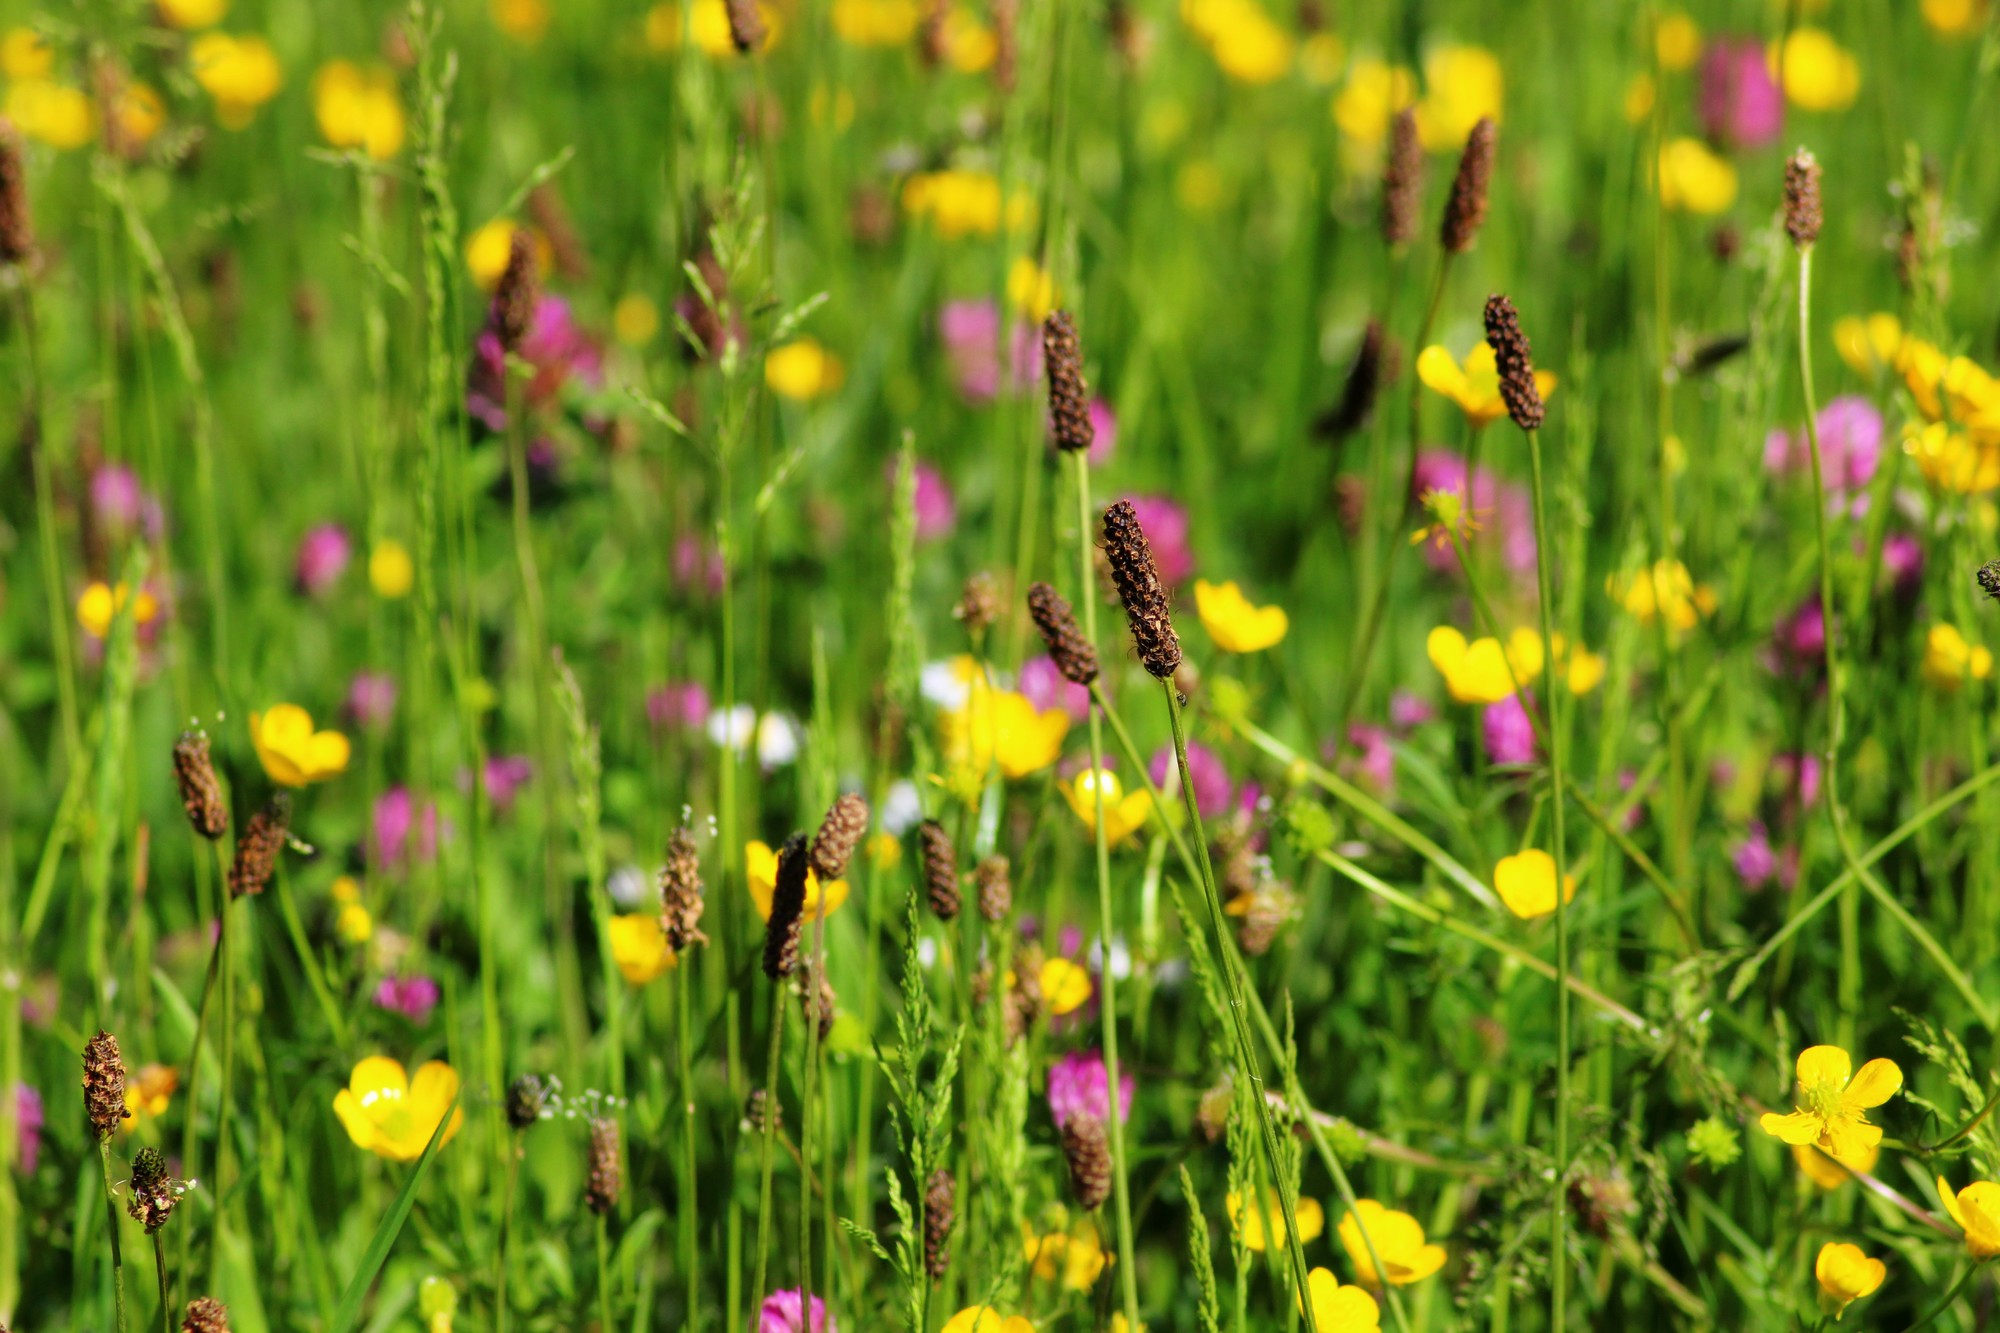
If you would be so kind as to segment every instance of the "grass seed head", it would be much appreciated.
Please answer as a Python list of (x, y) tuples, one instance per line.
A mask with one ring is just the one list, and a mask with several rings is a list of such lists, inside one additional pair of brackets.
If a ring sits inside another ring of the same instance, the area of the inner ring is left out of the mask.
[(1544, 419), (1544, 406), (1536, 380), (1529, 340), (1522, 329), (1517, 311), (1506, 295), (1489, 296), (1484, 313), (1486, 340), (1493, 350), (1500, 379), (1500, 393), (1514, 424), (1524, 431), (1538, 430)]
[(496, 287), (492, 305), (492, 325), (504, 352), (517, 352), (531, 325), (538, 296), (539, 277), (533, 237), (525, 227), (516, 227), (510, 236), (508, 260)]
[(25, 165), (19, 135), (11, 123), (0, 119), (0, 264), (22, 265), (32, 258), (34, 247), (32, 220), (27, 198)]
[(622, 1192), (623, 1180), (620, 1158), (620, 1135), (617, 1121), (609, 1116), (594, 1118), (589, 1125), (589, 1167), (584, 1202), (593, 1213), (603, 1217), (616, 1209)]
[(807, 839), (803, 833), (794, 833), (784, 843), (779, 854), (763, 958), (763, 969), (767, 977), (775, 981), (789, 976), (798, 968), (801, 921), (805, 899), (806, 879), (810, 869)]
[(1989, 598), (2000, 601), (2000, 559), (1991, 560), (1980, 566), (1975, 576), (1978, 585)]
[(1004, 921), (1011, 912), (1013, 903), (1009, 859), (995, 854), (981, 860), (975, 870), (980, 915), (987, 921), (997, 923)]
[(867, 830), (870, 814), (868, 803), (858, 794), (844, 793), (835, 800), (828, 810), (811, 844), (811, 865), (822, 886), (845, 877), (853, 853)]
[(83, 1052), (83, 1093), (87, 1119), (93, 1133), (100, 1139), (108, 1137), (128, 1115), (125, 1107), (126, 1073), (117, 1039), (101, 1029), (86, 1045)]
[(800, 991), (801, 1005), (806, 1022), (816, 1029), (819, 1040), (823, 1043), (830, 1037), (837, 1011), (837, 995), (823, 964), (817, 969), (816, 984), (809, 984)]
[(228, 826), (228, 809), (214, 768), (208, 735), (199, 729), (183, 732), (173, 748), (173, 761), (180, 796), (190, 824), (199, 835), (212, 841), (220, 837)]
[(1109, 1198), (1112, 1184), (1112, 1165), (1105, 1122), (1093, 1115), (1078, 1112), (1067, 1119), (1061, 1131), (1062, 1148), (1068, 1165), (1073, 1195), (1078, 1205), (1087, 1210), (1095, 1210)]
[(1180, 644), (1172, 622), (1167, 594), (1154, 556), (1131, 503), (1122, 499), (1107, 508), (1103, 519), (1104, 545), (1113, 581), (1126, 614), (1141, 663), (1150, 674), (1161, 679), (1171, 679), (1182, 661)]
[(953, 608), (953, 617), (961, 622), (970, 635), (981, 635), (996, 622), (999, 616), (1000, 602), (997, 585), (992, 574), (982, 571), (969, 576), (963, 585), (960, 598)]
[(201, 1297), (190, 1302), (182, 1326), (182, 1333), (230, 1333), (226, 1307), (212, 1297)]
[(147, 1235), (154, 1234), (165, 1225), (178, 1201), (179, 1196), (169, 1175), (164, 1155), (156, 1148), (144, 1146), (135, 1155), (132, 1163), (128, 1212), (133, 1219), (141, 1222)]
[(940, 822), (928, 818), (919, 827), (920, 850), (925, 883), (932, 911), (942, 922), (956, 919), (961, 907), (961, 901), (956, 851), (950, 836)]
[(1050, 657), (1064, 678), (1075, 684), (1087, 687), (1097, 679), (1099, 668), (1096, 649), (1079, 628), (1071, 604), (1048, 583), (1038, 582), (1030, 586), (1027, 599), (1030, 616), (1042, 636)]
[(261, 894), (271, 878), (288, 837), (290, 796), (281, 791), (251, 817), (238, 840), (229, 876), (229, 883), (232, 899), (243, 896)]
[(1821, 167), (1810, 150), (1801, 148), (1786, 163), (1784, 187), (1784, 227), (1795, 248), (1800, 251), (1808, 250), (1815, 244), (1823, 223), (1821, 195)]
[(540, 1076), (530, 1073), (524, 1073), (514, 1079), (507, 1089), (505, 1104), (505, 1117), (510, 1127), (516, 1131), (528, 1129), (542, 1117), (548, 1101), (548, 1086)]
[(1054, 442), (1063, 451), (1089, 450), (1095, 434), (1090, 420), (1088, 385), (1083, 376), (1081, 345), (1072, 315), (1066, 309), (1050, 312), (1043, 324), (1042, 337), (1048, 384), (1048, 395)]
[(1447, 254), (1459, 254), (1470, 248), (1486, 216), (1489, 186), (1497, 139), (1497, 129), (1491, 117), (1482, 117), (1473, 127), (1465, 144), (1453, 183), (1441, 230), (1441, 243)]
[(1386, 347), (1384, 330), (1379, 320), (1371, 319), (1365, 328), (1337, 405), (1315, 423), (1316, 433), (1337, 443), (1364, 428), (1372, 416), (1385, 375)]
[(1382, 208), (1382, 232), (1385, 243), (1392, 247), (1404, 245), (1415, 239), (1423, 190), (1423, 157), (1414, 108), (1405, 108), (1393, 119), (1391, 131), (1391, 144), (1384, 172)]
[(942, 1278), (949, 1267), (950, 1259), (949, 1243), (955, 1220), (955, 1182), (950, 1170), (939, 1168), (931, 1174), (927, 1183), (924, 1200), (924, 1265), (926, 1273), (934, 1280)]
[(670, 837), (660, 881), (663, 905), (661, 925), (669, 947), (677, 956), (693, 944), (708, 942), (698, 926), (705, 908), (698, 851), (692, 832), (683, 825)]

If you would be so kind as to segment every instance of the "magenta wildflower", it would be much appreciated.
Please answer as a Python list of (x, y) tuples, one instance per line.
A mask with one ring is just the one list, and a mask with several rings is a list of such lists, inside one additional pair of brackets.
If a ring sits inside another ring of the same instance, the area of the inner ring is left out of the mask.
[(649, 723), (656, 733), (680, 730), (697, 730), (705, 724), (710, 710), (710, 697), (705, 687), (698, 682), (676, 683), (669, 682), (654, 686), (646, 696), (646, 710)]
[[(1109, 1080), (1107, 1068), (1099, 1051), (1090, 1050), (1069, 1053), (1050, 1065), (1047, 1082), (1047, 1095), (1052, 1117), (1059, 1131), (1073, 1115), (1085, 1114), (1102, 1121), (1109, 1117)], [(1129, 1116), (1135, 1085), (1129, 1070), (1120, 1069), (1119, 1102), (1121, 1119)]]
[[(1229, 806), (1233, 788), (1222, 761), (1214, 752), (1195, 742), (1188, 743), (1188, 767), (1198, 811), (1206, 818), (1223, 814)], [(1175, 797), (1179, 792), (1179, 774), (1174, 751), (1170, 745), (1155, 752), (1149, 764), (1149, 774), (1164, 796)]]
[(505, 811), (511, 807), (521, 787), (531, 780), (534, 770), (533, 762), (525, 755), (488, 757), (484, 770), (484, 782), (490, 802), (496, 810)]
[(1773, 641), (1776, 668), (1785, 674), (1811, 676), (1824, 665), (1825, 621), (1819, 598), (1814, 594), (1775, 626)]
[(352, 679), (346, 698), (345, 706), (347, 713), (363, 726), (373, 728), (386, 726), (392, 717), (397, 697), (397, 687), (393, 677), (384, 672), (360, 672)]
[(1753, 822), (1743, 840), (1738, 843), (1731, 854), (1734, 867), (1744, 888), (1749, 891), (1760, 891), (1768, 885), (1778, 870), (1778, 859), (1769, 841), (1766, 827), (1760, 822)]
[[(531, 323), (518, 351), (534, 372), (522, 393), (531, 411), (557, 400), (572, 380), (587, 390), (601, 387), (603, 354), (600, 345), (578, 325), (566, 299), (545, 295), (537, 301)], [(496, 433), (506, 430), (506, 360), (491, 312), (476, 341), (472, 366), (467, 376), (467, 412), (488, 430)]]
[(89, 483), (90, 502), (93, 515), (113, 536), (125, 536), (137, 531), (150, 538), (157, 538), (163, 525), (163, 514), (158, 500), (145, 492), (136, 473), (128, 467), (112, 464), (98, 467), (92, 474)]
[(380, 1008), (400, 1014), (416, 1025), (425, 1023), (439, 1001), (441, 992), (437, 982), (426, 974), (400, 978), (386, 977), (379, 982), (373, 994), (374, 1003)]
[(1118, 438), (1118, 424), (1116, 415), (1109, 403), (1101, 397), (1093, 397), (1089, 404), (1088, 413), (1093, 433), (1093, 441), (1087, 452), (1087, 459), (1091, 466), (1102, 466), (1108, 463), (1115, 452)]
[(295, 560), (294, 581), (298, 590), (306, 595), (316, 597), (325, 593), (336, 583), (349, 565), (353, 551), (353, 542), (343, 527), (333, 523), (325, 523), (310, 528), (301, 539)]
[[(1857, 517), (1866, 513), (1866, 488), (1875, 475), (1881, 459), (1884, 424), (1881, 415), (1866, 398), (1850, 394), (1831, 400), (1817, 417), (1822, 453), (1823, 482), (1827, 493), (1836, 506), (1848, 506)], [(1811, 461), (1810, 442), (1804, 430), (1788, 431), (1780, 429), (1768, 433), (1764, 453), (1765, 468), (1773, 473), (1810, 475)]]
[[(1430, 491), (1451, 492), (1466, 500), (1480, 528), (1479, 544), (1497, 543), (1508, 569), (1519, 574), (1535, 568), (1535, 546), (1532, 519), (1532, 499), (1524, 486), (1498, 481), (1492, 471), (1482, 465), (1471, 474), (1469, 481), (1465, 459), (1451, 450), (1434, 447), (1419, 452), (1411, 496), (1414, 504)], [(1426, 542), (1422, 549), (1427, 564), (1436, 571), (1449, 572), (1457, 570), (1457, 556), (1449, 543)]]
[(386, 791), (375, 801), (372, 814), (371, 843), (374, 859), (378, 865), (391, 866), (409, 861), (426, 862), (435, 857), (438, 835), (438, 819), (435, 805), (426, 806), (419, 817), (413, 797), (407, 787), (397, 786)]
[(1043, 355), (1038, 327), (1018, 319), (1007, 324), (1004, 364), (1001, 346), (1003, 318), (993, 302), (985, 300), (948, 301), (939, 314), (939, 332), (952, 378), (965, 400), (977, 404), (989, 403), (1004, 394), (1016, 396), (1037, 386), (1043, 373)]
[(1907, 533), (1893, 533), (1885, 539), (1882, 554), (1883, 564), (1890, 573), (1896, 591), (1905, 595), (1913, 594), (1920, 584), (1925, 559), (1923, 548), (1917, 538)]
[[(1350, 723), (1347, 740), (1353, 751), (1341, 760), (1343, 773), (1379, 794), (1387, 794), (1394, 785), (1394, 756), (1388, 730), (1373, 724)], [(1337, 749), (1330, 741), (1326, 749)]]
[(1067, 711), (1073, 721), (1081, 723), (1087, 719), (1090, 699), (1089, 689), (1066, 680), (1051, 658), (1045, 655), (1031, 659), (1022, 665), (1018, 682), (1019, 692), (1031, 702), (1039, 712), (1059, 707)]
[(1481, 719), (1482, 741), (1490, 763), (1497, 765), (1525, 765), (1533, 762), (1535, 755), (1535, 736), (1532, 722), (1519, 696), (1515, 694), (1485, 707)]
[(1816, 803), (1821, 781), (1821, 763), (1817, 756), (1810, 754), (1799, 755), (1781, 754), (1773, 757), (1770, 766), (1770, 780), (1778, 791), (1788, 798), (1795, 798), (1800, 809), (1812, 809)]
[(1758, 148), (1776, 140), (1783, 131), (1783, 99), (1767, 62), (1764, 40), (1753, 36), (1719, 36), (1709, 44), (1700, 68), (1698, 113), (1706, 137), (1722, 145), (1743, 148)]
[(806, 1321), (803, 1295), (799, 1289), (784, 1289), (772, 1293), (763, 1300), (759, 1314), (758, 1333), (835, 1333), (837, 1326), (827, 1313), (824, 1302), (818, 1294), (811, 1297), (809, 1328)]
[(1391, 696), (1389, 708), (1390, 723), (1397, 729), (1405, 731), (1433, 720), (1437, 714), (1435, 708), (1429, 700), (1409, 690), (1399, 689)]
[[(956, 506), (952, 491), (939, 471), (928, 463), (919, 462), (914, 465), (914, 504), (916, 516), (916, 534), (919, 541), (928, 541), (946, 534), (956, 525)], [(892, 494), (896, 479), (896, 463), (892, 459), (884, 471)]]
[(33, 1175), (38, 1164), (42, 1130), (45, 1120), (43, 1099), (36, 1089), (24, 1083), (15, 1086), (17, 1133), (17, 1164), (20, 1175)]
[(711, 540), (684, 533), (675, 540), (672, 559), (673, 580), (677, 589), (685, 595), (712, 598), (720, 595), (724, 587), (726, 570), (720, 550)]

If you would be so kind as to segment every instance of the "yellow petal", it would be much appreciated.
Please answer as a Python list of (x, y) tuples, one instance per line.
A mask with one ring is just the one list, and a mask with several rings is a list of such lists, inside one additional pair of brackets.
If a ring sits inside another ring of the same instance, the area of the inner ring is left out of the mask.
[(1822, 1083), (1844, 1088), (1852, 1073), (1851, 1058), (1845, 1050), (1833, 1045), (1817, 1045), (1801, 1051), (1796, 1062), (1796, 1074), (1799, 1085), (1809, 1088)]
[(1959, 1207), (1956, 1194), (1943, 1176), (1938, 1176), (1935, 1181), (1936, 1187), (1948, 1216), (1963, 1229), (1966, 1225), (1965, 1218)]
[(1816, 1143), (1821, 1136), (1823, 1125), (1819, 1118), (1804, 1112), (1795, 1112), (1791, 1114), (1764, 1113), (1760, 1118), (1760, 1126), (1769, 1134), (1789, 1144), (1804, 1145)]
[(1391, 1272), (1391, 1281), (1398, 1285), (1405, 1285), (1419, 1281), (1437, 1272), (1443, 1265), (1447, 1257), (1445, 1249), (1438, 1244), (1426, 1244), (1414, 1253), (1400, 1272)]
[(329, 730), (313, 734), (305, 747), (303, 768), (309, 779), (316, 781), (337, 775), (347, 768), (350, 757), (350, 743), (343, 733)]
[(1427, 637), (1426, 644), (1427, 655), (1433, 666), (1449, 681), (1457, 672), (1464, 660), (1467, 652), (1467, 642), (1463, 634), (1454, 627), (1441, 625), (1432, 630)]
[(356, 1063), (351, 1073), (349, 1090), (364, 1109), (386, 1100), (402, 1099), (408, 1093), (409, 1085), (404, 1066), (396, 1060), (381, 1056), (369, 1056)]
[(1466, 373), (1448, 351), (1441, 346), (1434, 345), (1424, 349), (1418, 358), (1417, 371), (1420, 380), (1434, 391), (1456, 402), (1462, 402), (1467, 392)]
[(333, 1109), (355, 1145), (366, 1151), (376, 1151), (378, 1138), (374, 1123), (366, 1113), (357, 1097), (349, 1089), (343, 1088), (337, 1092), (333, 1104)]
[(1897, 1063), (1885, 1058), (1877, 1058), (1866, 1063), (1847, 1086), (1842, 1100), (1843, 1105), (1866, 1109), (1882, 1105), (1900, 1089), (1904, 1077)]

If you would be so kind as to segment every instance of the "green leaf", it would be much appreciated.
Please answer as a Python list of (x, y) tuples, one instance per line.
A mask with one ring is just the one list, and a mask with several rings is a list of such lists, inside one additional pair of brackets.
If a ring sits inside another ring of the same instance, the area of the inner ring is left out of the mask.
[(426, 1146), (391, 1206), (378, 1225), (365, 1251), (360, 1265), (343, 1292), (330, 1327), (330, 1333), (353, 1333), (359, 1322), (362, 1304), (401, 1230), (413, 1205), (416, 1193), (452, 1119), (458, 1103), (455, 1096), (440, 1118)]

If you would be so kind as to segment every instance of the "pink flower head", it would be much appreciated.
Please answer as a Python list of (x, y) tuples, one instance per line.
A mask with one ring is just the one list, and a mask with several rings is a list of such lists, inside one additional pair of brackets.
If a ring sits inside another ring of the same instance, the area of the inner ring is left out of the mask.
[(1719, 37), (1710, 44), (1701, 65), (1699, 83), (1699, 116), (1706, 136), (1725, 145), (1750, 149), (1774, 142), (1782, 132), (1783, 99), (1767, 63), (1763, 41), (1755, 37)]
[(436, 805), (425, 806), (420, 817), (408, 787), (398, 786), (385, 791), (373, 804), (371, 840), (375, 862), (386, 867), (403, 863), (407, 855), (411, 860), (426, 862), (434, 857), (437, 845), (438, 823)]
[(316, 597), (322, 595), (336, 583), (350, 562), (353, 550), (352, 540), (339, 524), (327, 523), (310, 528), (301, 540), (295, 560), (295, 585), (303, 594)]
[(1168, 584), (1180, 583), (1193, 573), (1194, 561), (1188, 542), (1189, 522), (1187, 511), (1180, 505), (1164, 497), (1130, 496), (1129, 501), (1155, 555), (1162, 580)]
[(1780, 670), (1790, 674), (1812, 675), (1823, 663), (1826, 632), (1823, 611), (1818, 597), (1814, 594), (1777, 624), (1774, 633), (1776, 664)]
[(421, 1025), (426, 1022), (440, 998), (440, 988), (435, 980), (424, 974), (405, 978), (385, 978), (379, 982), (373, 996), (374, 1003), (380, 1008), (400, 1014), (416, 1025)]
[[(1822, 477), (1825, 490), (1836, 506), (1848, 505), (1857, 516), (1866, 513), (1866, 489), (1879, 467), (1885, 423), (1868, 399), (1850, 394), (1830, 401), (1817, 417), (1822, 454)], [(1777, 429), (1767, 435), (1764, 459), (1768, 471), (1810, 475), (1811, 461), (1810, 440), (1804, 429), (1792, 432)]]
[(1889, 535), (1884, 541), (1882, 557), (1885, 568), (1889, 571), (1896, 591), (1904, 596), (1914, 593), (1921, 581), (1924, 559), (1923, 547), (1915, 536), (1900, 532)]
[[(1085, 1114), (1104, 1121), (1109, 1115), (1109, 1078), (1105, 1062), (1097, 1050), (1068, 1053), (1053, 1064), (1048, 1072), (1047, 1093), (1052, 1118), (1059, 1131), (1073, 1115)], [(1120, 1120), (1129, 1118), (1135, 1083), (1129, 1071), (1121, 1069), (1119, 1088)]]
[(504, 811), (510, 808), (520, 790), (533, 776), (534, 768), (532, 761), (525, 755), (488, 757), (485, 766), (484, 781), (490, 802), (496, 810)]
[[(952, 529), (956, 520), (955, 500), (941, 473), (928, 463), (918, 462), (914, 464), (914, 505), (916, 517), (916, 535), (919, 541), (928, 541), (944, 535)], [(893, 497), (896, 481), (897, 464), (893, 459), (884, 471)]]
[(1535, 737), (1532, 721), (1516, 693), (1484, 708), (1481, 719), (1482, 741), (1490, 762), (1497, 765), (1523, 765), (1532, 763), (1535, 756)]
[(17, 1132), (17, 1165), (20, 1175), (32, 1175), (37, 1168), (41, 1143), (41, 1133), (45, 1120), (43, 1100), (37, 1089), (18, 1082), (15, 1088)]
[(1737, 844), (1732, 853), (1734, 867), (1744, 888), (1749, 891), (1760, 891), (1768, 885), (1778, 870), (1778, 859), (1769, 841), (1767, 829), (1761, 822), (1753, 822), (1746, 836)]
[(1348, 741), (1355, 752), (1342, 760), (1343, 771), (1377, 793), (1387, 793), (1394, 784), (1394, 755), (1390, 745), (1389, 731), (1381, 727), (1357, 722), (1349, 724)]
[(128, 467), (112, 464), (99, 467), (91, 475), (89, 485), (90, 504), (94, 517), (114, 536), (125, 536), (141, 530), (148, 538), (158, 537), (163, 521), (161, 507), (156, 499), (145, 492), (136, 473)]
[(939, 332), (953, 379), (963, 397), (975, 404), (989, 403), (1004, 394), (1019, 394), (1031, 390), (1042, 377), (1042, 351), (1038, 328), (1024, 321), (1015, 320), (1006, 328), (1007, 344), (1005, 366), (1001, 356), (1002, 316), (991, 300), (961, 300), (947, 302), (939, 314)]
[[(1232, 784), (1219, 757), (1212, 750), (1191, 741), (1188, 745), (1188, 768), (1198, 811), (1206, 818), (1224, 814), (1230, 804)], [(1169, 745), (1155, 752), (1149, 764), (1149, 772), (1155, 785), (1161, 789), (1163, 796), (1172, 797), (1179, 794), (1179, 774), (1174, 750)]]
[(1101, 397), (1093, 397), (1088, 406), (1088, 417), (1093, 431), (1093, 441), (1086, 453), (1090, 466), (1102, 466), (1109, 462), (1116, 449), (1118, 434), (1118, 424), (1116, 416), (1109, 403)]
[(1060, 707), (1067, 711), (1073, 721), (1080, 723), (1087, 720), (1090, 701), (1089, 689), (1067, 680), (1049, 657), (1043, 656), (1024, 662), (1019, 675), (1019, 692), (1031, 702), (1038, 712)]
[(706, 723), (710, 709), (710, 700), (706, 688), (697, 682), (680, 683), (666, 683), (656, 686), (647, 693), (646, 704), (648, 720), (656, 732), (672, 730), (698, 730)]
[[(602, 348), (576, 322), (567, 300), (545, 294), (537, 301), (531, 322), (518, 351), (534, 372), (522, 394), (531, 410), (555, 401), (572, 379), (587, 389), (597, 389), (602, 383)], [(473, 362), (467, 376), (467, 411), (487, 429), (496, 433), (506, 430), (506, 358), (494, 326), (495, 314), (490, 310), (487, 321), (475, 343)]]
[[(1482, 528), (1481, 543), (1497, 544), (1509, 569), (1517, 573), (1533, 570), (1536, 558), (1530, 494), (1518, 484), (1499, 482), (1489, 468), (1480, 467), (1468, 478), (1465, 460), (1454, 451), (1433, 447), (1419, 452), (1411, 496), (1413, 505), (1430, 491), (1451, 492), (1466, 500)], [(1427, 541), (1422, 548), (1427, 565), (1441, 573), (1457, 570), (1457, 556), (1450, 546)]]
[(393, 677), (384, 672), (360, 672), (352, 679), (345, 702), (346, 712), (364, 727), (378, 727), (386, 725), (392, 716), (397, 696), (397, 687)]
[(713, 541), (691, 534), (683, 534), (675, 539), (672, 558), (672, 571), (675, 587), (685, 595), (711, 598), (721, 595), (725, 582), (725, 566), (720, 550)]
[(1821, 764), (1817, 756), (1809, 754), (1800, 755), (1782, 754), (1773, 757), (1770, 766), (1770, 777), (1777, 790), (1788, 799), (1796, 799), (1799, 809), (1811, 809), (1815, 805), (1820, 788)]
[(1436, 715), (1435, 708), (1429, 700), (1409, 690), (1399, 689), (1392, 695), (1389, 707), (1390, 723), (1398, 730), (1405, 731), (1433, 720)]
[(775, 1291), (767, 1296), (760, 1307), (758, 1333), (836, 1333), (836, 1323), (828, 1316), (823, 1299), (817, 1295), (811, 1296), (809, 1328), (805, 1319), (803, 1294), (797, 1288)]

